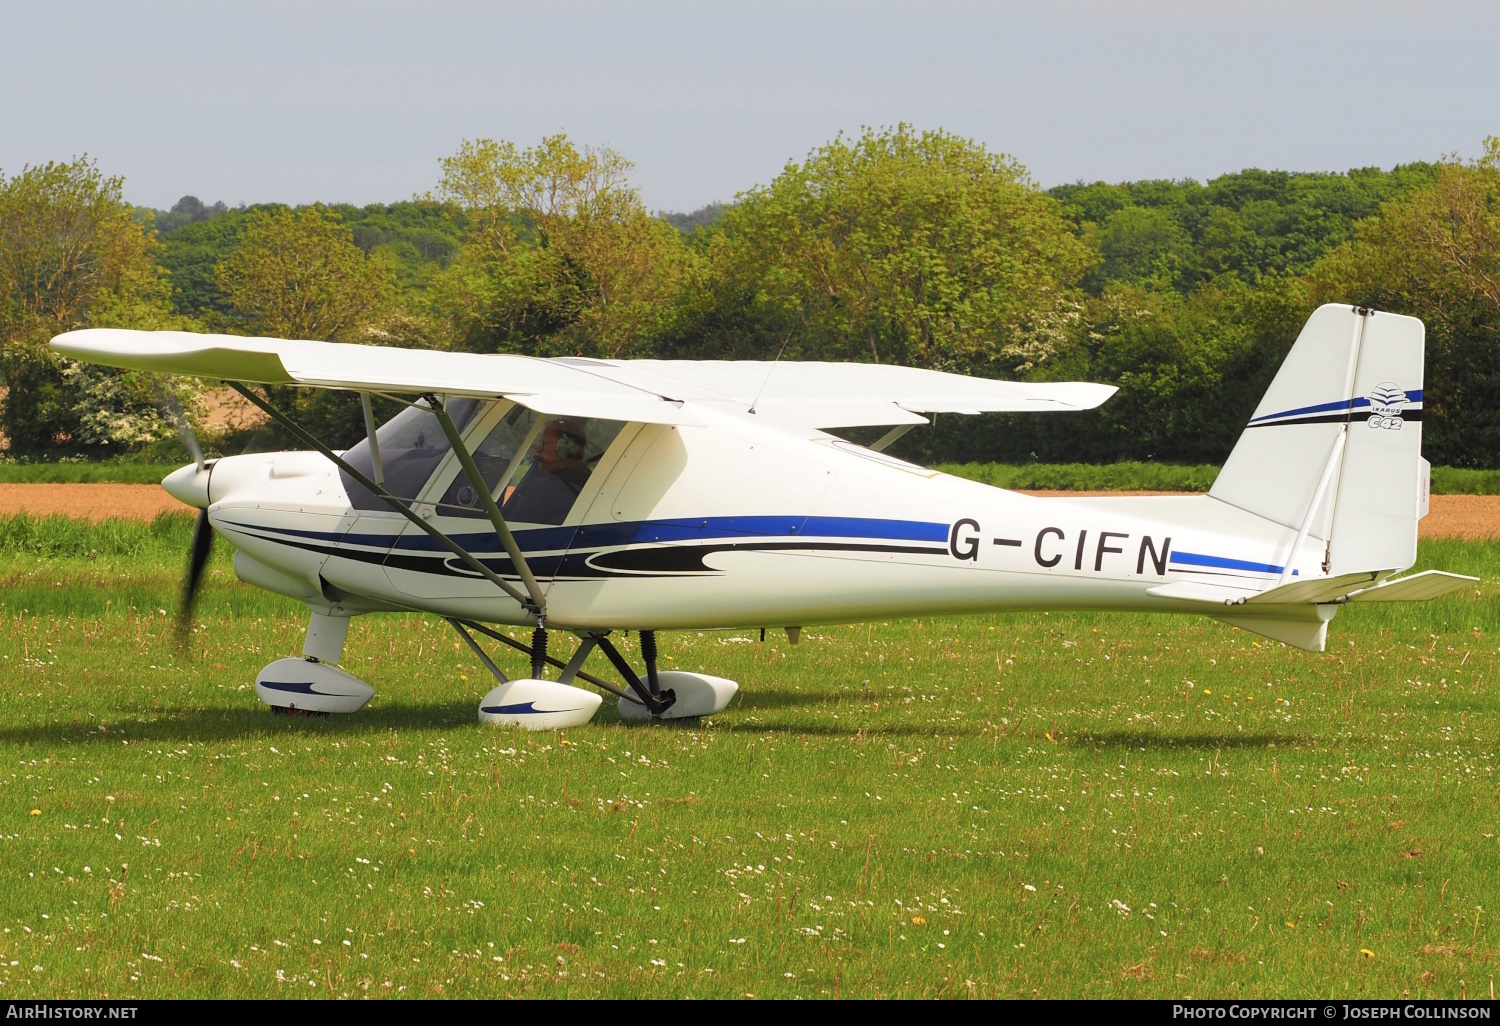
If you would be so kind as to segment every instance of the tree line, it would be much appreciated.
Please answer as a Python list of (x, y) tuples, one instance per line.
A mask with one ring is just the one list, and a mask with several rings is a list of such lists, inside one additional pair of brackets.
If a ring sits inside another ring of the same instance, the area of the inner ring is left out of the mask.
[[(950, 133), (899, 126), (834, 138), (763, 185), (690, 214), (651, 213), (643, 204), (624, 156), (553, 135), (532, 147), (479, 138), (440, 161), (432, 192), (395, 204), (227, 207), (186, 197), (168, 212), (131, 207), (122, 183), (86, 158), (0, 172), (0, 372), (8, 389), (0, 415), (13, 455), (115, 454), (164, 445), (163, 390), (194, 411), (196, 385), (60, 361), (44, 345), (53, 334), (83, 326), (174, 328), (494, 353), (580, 356), (878, 361), (1024, 380), (1095, 380), (1119, 385), (1120, 393), (1098, 411), (1074, 415), (947, 417), (897, 443), (906, 456), (931, 461), (1221, 462), (1310, 311), (1321, 302), (1349, 302), (1420, 316), (1428, 325), (1426, 452), (1436, 464), (1500, 466), (1500, 382), (1495, 381), (1500, 294), (1500, 140), (1488, 140), (1484, 156), (1328, 174), (1247, 170), (1213, 179), (1038, 187), (1017, 160)], [(276, 396), (338, 445), (363, 435), (357, 397), (289, 389)]]

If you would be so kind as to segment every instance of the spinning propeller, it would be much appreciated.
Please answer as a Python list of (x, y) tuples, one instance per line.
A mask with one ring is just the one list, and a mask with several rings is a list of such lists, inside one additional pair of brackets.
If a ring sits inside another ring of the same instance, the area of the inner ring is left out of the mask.
[(213, 532), (208, 513), (208, 478), (210, 469), (207, 465), (202, 448), (185, 414), (171, 392), (163, 388), (159, 394), (166, 419), (176, 427), (184, 445), (193, 458), (194, 465), (176, 470), (162, 482), (169, 494), (190, 505), (197, 505), (199, 509), (190, 546), (188, 566), (178, 613), (180, 638), (185, 642), (191, 629), (193, 607), (198, 589), (212, 549)]
[(199, 511), (191, 543), (188, 568), (179, 609), (179, 630), (185, 639), (191, 628), (193, 607), (200, 582), (212, 548), (213, 532), (206, 508)]

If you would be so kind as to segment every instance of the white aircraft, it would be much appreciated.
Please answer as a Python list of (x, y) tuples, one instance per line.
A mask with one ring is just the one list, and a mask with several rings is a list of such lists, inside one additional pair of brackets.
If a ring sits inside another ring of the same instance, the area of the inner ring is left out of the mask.
[[(1091, 383), (1012, 383), (887, 365), (526, 358), (185, 333), (90, 329), (57, 336), (52, 348), (79, 361), (227, 381), (310, 449), (190, 463), (162, 481), (169, 493), (200, 510), (183, 607), (188, 611), (216, 530), (234, 546), (239, 579), (307, 603), (311, 613), (302, 657), (275, 660), (256, 679), (259, 700), (281, 711), (354, 713), (374, 695), (370, 686), (338, 668), (351, 616), (412, 609), (444, 616), (501, 683), (480, 701), (480, 719), (541, 729), (586, 723), (602, 702), (577, 679), (617, 694), (625, 719), (698, 717), (723, 709), (738, 685), (721, 677), (657, 669), (655, 631), (784, 627), (793, 641), (804, 624), (1029, 609), (1132, 610), (1206, 615), (1313, 652), (1323, 650), (1328, 622), (1345, 602), (1431, 599), (1477, 580), (1435, 570), (1393, 579), (1415, 561), (1418, 519), (1427, 512), (1428, 464), (1420, 457), (1424, 331), (1418, 319), (1329, 304), (1311, 316), (1207, 496), (1037, 498), (958, 479), (887, 456), (880, 450), (931, 413), (1084, 410), (1100, 405), (1115, 389)], [(328, 449), (247, 386), (253, 383), (353, 390), (363, 395), (369, 438), (342, 454)], [(510, 681), (473, 636), (478, 633), (531, 655), (530, 676)], [(645, 672), (638, 675), (608, 636), (637, 629)], [(409, 407), (376, 431), (369, 395), (398, 398)], [(624, 688), (581, 670), (595, 647), (615, 666)], [(862, 447), (828, 432), (851, 427), (890, 427), (878, 442)], [(580, 638), (566, 664), (548, 653), (549, 631)], [(488, 624), (533, 626), (531, 645), (514, 641)]]

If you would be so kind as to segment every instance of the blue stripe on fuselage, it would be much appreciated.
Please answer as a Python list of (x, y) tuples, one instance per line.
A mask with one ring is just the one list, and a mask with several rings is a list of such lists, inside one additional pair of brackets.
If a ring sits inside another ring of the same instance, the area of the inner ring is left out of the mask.
[(1183, 552), (1174, 550), (1171, 554), (1170, 562), (1176, 564), (1267, 573), (1281, 573), (1284, 568), (1276, 565), (1209, 555)]
[[(541, 552), (643, 543), (752, 537), (831, 537), (910, 541), (947, 542), (948, 524), (865, 518), (783, 516), (750, 516), (746, 517), (717, 517), (586, 524), (576, 527), (551, 527), (515, 531), (516, 542), (524, 552)], [(439, 543), (424, 534), (406, 536), (318, 531), (245, 524), (232, 525), (277, 533), (286, 536), (354, 546), (411, 551), (440, 551)], [(501, 551), (493, 530), (451, 534), (454, 541), (477, 556)]]
[[(517, 531), (515, 537), (523, 552), (535, 553), (591, 549), (632, 544), (755, 537), (834, 538), (947, 543), (950, 526), (939, 523), (869, 518), (770, 516), (716, 517), (581, 525), (577, 527), (545, 528)], [(237, 525), (293, 537), (369, 547), (407, 551), (441, 551), (436, 541), (425, 535), (410, 536), (345, 534), (251, 525)], [(1173, 550), (1169, 562), (1177, 565), (1278, 574), (1284, 570), (1280, 565)], [(492, 530), (454, 535), (454, 540), (477, 557), (488, 557), (502, 553)]]

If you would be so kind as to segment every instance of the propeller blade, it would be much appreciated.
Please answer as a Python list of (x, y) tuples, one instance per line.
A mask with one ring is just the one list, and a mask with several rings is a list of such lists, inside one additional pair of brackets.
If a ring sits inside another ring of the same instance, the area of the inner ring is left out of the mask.
[(179, 627), (185, 639), (191, 626), (193, 608), (198, 588), (212, 548), (213, 530), (209, 522), (208, 510), (204, 509), (198, 515), (191, 544), (188, 568), (179, 611)]
[(164, 383), (157, 381), (157, 395), (161, 410), (166, 420), (177, 430), (182, 441), (200, 472), (205, 468), (205, 457), (203, 451), (189, 420), (177, 399)]

